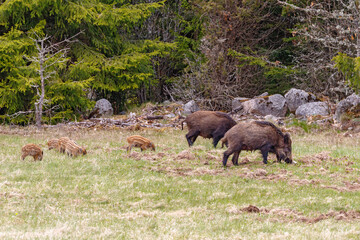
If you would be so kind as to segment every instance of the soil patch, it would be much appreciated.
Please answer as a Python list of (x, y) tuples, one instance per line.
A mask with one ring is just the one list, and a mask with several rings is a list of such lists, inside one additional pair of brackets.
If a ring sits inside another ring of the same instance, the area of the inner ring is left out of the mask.
[(176, 159), (180, 159), (193, 160), (195, 159), (195, 154), (194, 154), (188, 150), (183, 150), (183, 151), (178, 154), (177, 153)]
[(346, 156), (341, 158), (334, 158), (330, 156), (330, 152), (326, 151), (312, 155), (307, 156), (300, 159), (299, 158), (299, 162), (305, 164), (305, 166), (321, 165), (325, 162), (330, 162), (337, 163), (339, 164), (348, 166), (354, 164), (351, 162), (349, 162), (347, 157)]
[(360, 191), (360, 184), (357, 180), (357, 182), (351, 182), (345, 181), (343, 182), (344, 186), (328, 185), (330, 186), (324, 185), (323, 185), (320, 187), (326, 188), (333, 189), (340, 192), (351, 192)]
[(150, 170), (158, 172), (164, 173), (171, 176), (193, 176), (212, 175), (222, 175), (226, 174), (225, 170), (220, 168), (218, 169), (212, 169), (205, 167), (201, 167), (193, 169), (191, 168), (182, 167), (178, 168), (166, 167), (160, 167), (162, 168), (156, 167), (151, 167)]
[(234, 214), (253, 213), (258, 213), (263, 214), (270, 215), (274, 221), (291, 222), (301, 222), (311, 224), (316, 223), (320, 221), (332, 218), (339, 221), (360, 221), (360, 212), (354, 210), (344, 211), (346, 210), (338, 211), (330, 211), (324, 214), (320, 214), (315, 217), (308, 217), (301, 213), (292, 209), (272, 209), (260, 208), (254, 205), (250, 205), (240, 209), (230, 209), (227, 211)]

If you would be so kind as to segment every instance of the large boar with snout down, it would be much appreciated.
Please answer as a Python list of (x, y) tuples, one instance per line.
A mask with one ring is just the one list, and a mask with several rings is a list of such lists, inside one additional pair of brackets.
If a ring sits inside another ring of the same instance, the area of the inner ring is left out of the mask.
[(201, 136), (205, 138), (212, 138), (214, 147), (215, 147), (219, 141), (225, 134), (229, 129), (236, 125), (236, 122), (228, 115), (226, 113), (210, 111), (198, 111), (193, 113), (186, 117), (186, 119), (181, 123), (183, 130), (183, 123), (184, 122), (186, 123), (189, 131), (186, 135), (186, 138), (188, 142), (189, 146), (192, 146), (198, 136)]
[(227, 132), (222, 140), (222, 144), (228, 146), (228, 148), (223, 155), (223, 165), (225, 166), (230, 155), (233, 154), (232, 161), (234, 165), (238, 165), (238, 160), (240, 152), (243, 150), (249, 151), (260, 150), (262, 154), (264, 164), (267, 164), (268, 152), (275, 153), (278, 161), (284, 160), (287, 163), (292, 163), (292, 143), (289, 133), (284, 133), (272, 123), (264, 121), (253, 121), (251, 122), (243, 122), (236, 125)]

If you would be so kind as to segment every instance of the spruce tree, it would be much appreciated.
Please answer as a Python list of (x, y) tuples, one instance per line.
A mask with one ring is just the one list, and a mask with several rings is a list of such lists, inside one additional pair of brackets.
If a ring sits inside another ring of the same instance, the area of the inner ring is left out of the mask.
[(34, 85), (41, 86), (34, 62), (27, 60), (38, 54), (35, 42), (30, 39), (31, 33), (35, 32), (40, 36), (51, 36), (51, 43), (60, 42), (81, 31), (85, 32), (77, 37), (78, 41), (67, 45), (68, 50), (66, 57), (68, 61), (64, 64), (54, 65), (55, 74), (49, 79), (45, 88), (47, 103), (45, 108), (59, 107), (59, 111), (51, 119), (71, 118), (72, 113), (81, 112), (91, 107), (92, 103), (86, 96), (88, 89), (95, 89), (99, 91), (115, 91), (119, 92), (138, 88), (142, 83), (150, 81), (153, 77), (154, 71), (151, 60), (156, 56), (166, 55), (176, 45), (157, 40), (145, 39), (132, 39), (130, 34), (136, 26), (140, 25), (157, 9), (161, 8), (165, 2), (131, 4), (131, 1), (109, 1), (91, 0), (77, 1), (71, 0), (67, 1), (59, 0), (52, 1), (44, 0), (34, 0), (28, 1), (14, 0), (4, 2), (0, 7), (0, 102), (1, 114), (8, 114), (33, 109), (38, 96)]

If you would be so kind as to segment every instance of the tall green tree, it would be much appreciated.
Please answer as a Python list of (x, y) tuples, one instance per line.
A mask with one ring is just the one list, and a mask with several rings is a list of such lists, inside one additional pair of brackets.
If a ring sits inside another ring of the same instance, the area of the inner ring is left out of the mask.
[(39, 83), (32, 64), (25, 56), (33, 56), (37, 55), (35, 44), (29, 37), (32, 32), (36, 32), (40, 36), (51, 36), (52, 43), (60, 42), (69, 37), (81, 31), (85, 32), (77, 37), (78, 41), (70, 43), (63, 47), (69, 48), (67, 56), (68, 60), (65, 65), (58, 66), (53, 70), (57, 73), (49, 79), (47, 92), (48, 108), (59, 104), (61, 112), (55, 118), (63, 118), (65, 114), (78, 111), (83, 111), (91, 106), (91, 102), (86, 97), (87, 89), (94, 89), (98, 91), (120, 92), (138, 88), (142, 83), (150, 81), (154, 78), (154, 72), (152, 60), (156, 57), (167, 55), (176, 44), (161, 41), (157, 39), (135, 39), (130, 37), (136, 27), (141, 26), (152, 13), (164, 5), (164, 1), (145, 3), (132, 4), (132, 1), (120, 0), (94, 0), (74, 1), (57, 0), (53, 1), (43, 0), (11, 0), (3, 3), (0, 8), (0, 105), (2, 114), (10, 114), (31, 109), (36, 98), (36, 92), (32, 86)]
[(282, 15), (282, 7), (274, 0), (248, 0), (242, 1), (212, 0), (210, 1), (193, 1), (196, 5), (195, 10), (204, 18), (203, 35), (199, 48), (202, 52), (196, 58), (190, 59), (188, 68), (175, 90), (187, 89), (187, 91), (175, 91), (181, 97), (185, 99), (192, 98), (202, 102), (203, 106), (212, 109), (231, 109), (231, 98), (240, 96), (247, 97), (252, 97), (265, 91), (272, 93), (279, 93), (291, 87), (289, 71), (281, 66), (293, 66), (291, 53), (293, 49), (292, 43), (282, 40), (290, 36), (287, 30), (293, 23), (290, 18)]

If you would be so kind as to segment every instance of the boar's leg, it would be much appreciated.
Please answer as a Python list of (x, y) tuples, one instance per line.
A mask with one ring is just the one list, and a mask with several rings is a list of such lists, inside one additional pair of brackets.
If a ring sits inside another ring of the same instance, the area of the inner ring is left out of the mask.
[(271, 145), (267, 145), (269, 144), (262, 146), (261, 149), (260, 148), (263, 158), (263, 163), (266, 164), (267, 164), (267, 160), (268, 154), (271, 148)]
[(127, 148), (127, 152), (130, 152), (133, 146), (133, 144), (130, 144)]
[(218, 143), (224, 136), (226, 132), (226, 129), (224, 127), (220, 127), (214, 131), (212, 135), (213, 137), (213, 144), (215, 148), (216, 148), (216, 147)]
[(241, 151), (237, 151), (239, 152), (235, 152), (233, 155), (232, 159), (232, 163), (236, 166), (238, 166), (238, 161), (239, 155)]
[(200, 131), (196, 130), (191, 130), (187, 135), (186, 133), (186, 138), (188, 142), (190, 148), (191, 145), (192, 146), (196, 139), (200, 133)]
[(195, 142), (198, 136), (199, 135), (194, 135), (196, 136), (193, 136), (191, 140), (192, 140), (193, 144)]
[(228, 152), (229, 151), (225, 151), (223, 155), (223, 166), (226, 167), (227, 161), (230, 155)]
[[(229, 148), (224, 152), (223, 157), (223, 166), (226, 167), (227, 161), (230, 155), (234, 153), (236, 150), (233, 150), (233, 148)], [(234, 161), (234, 157), (233, 155), (233, 159)], [(235, 154), (236, 156), (236, 153)]]
[(224, 135), (215, 135), (214, 133), (213, 138), (213, 145), (215, 149), (218, 143), (221, 139), (223, 136)]

